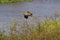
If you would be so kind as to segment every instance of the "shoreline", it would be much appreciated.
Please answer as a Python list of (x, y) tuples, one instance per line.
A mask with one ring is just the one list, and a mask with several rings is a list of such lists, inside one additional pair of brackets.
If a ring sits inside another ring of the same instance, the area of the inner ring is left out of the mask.
[(32, 0), (9, 0), (11, 1), (7, 0), (0, 0), (0, 4), (6, 4), (17, 3), (22, 2), (20, 3), (25, 2), (32, 2)]

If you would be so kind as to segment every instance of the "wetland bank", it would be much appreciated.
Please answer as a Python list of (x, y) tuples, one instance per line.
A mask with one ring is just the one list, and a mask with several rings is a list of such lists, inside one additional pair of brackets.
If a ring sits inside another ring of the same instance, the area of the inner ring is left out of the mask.
[[(60, 7), (59, 3), (60, 5), (59, 0), (54, 0), (56, 1), (52, 0), (46, 0), (48, 1), (44, 0), (43, 1), (41, 0), (34, 0), (31, 2), (23, 2), (19, 3), (21, 2), (15, 3), (13, 3), (9, 4), (11, 3), (7, 4), (0, 4), (0, 32), (1, 30), (0, 35), (0, 39), (3, 40), (60, 40)], [(29, 17), (29, 19), (27, 20), (24, 19), (23, 14), (25, 11), (31, 11), (33, 13), (33, 17)], [(44, 22), (40, 20), (43, 20), (44, 18)], [(37, 27), (36, 28), (36, 29), (33, 28)], [(7, 34), (9, 35), (6, 35)]]

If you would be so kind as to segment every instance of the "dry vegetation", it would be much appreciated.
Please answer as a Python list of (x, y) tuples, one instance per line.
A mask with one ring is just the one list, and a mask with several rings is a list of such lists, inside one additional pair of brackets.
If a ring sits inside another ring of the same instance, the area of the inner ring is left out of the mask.
[[(21, 34), (19, 30), (18, 32), (16, 29), (16, 27), (18, 23), (16, 21), (12, 26), (11, 24), (10, 30), (11, 30), (9, 34), (10, 35), (4, 35), (4, 32), (0, 32), (0, 40), (60, 40), (60, 17), (56, 12), (55, 17), (47, 17), (46, 15), (44, 22), (40, 21), (41, 22), (37, 21), (38, 22), (37, 25), (37, 29), (36, 27), (33, 31), (34, 26), (33, 28), (33, 24), (31, 28), (30, 29), (27, 21), (26, 24), (24, 26), (26, 29), (22, 30)], [(23, 29), (23, 28), (24, 27), (20, 28)], [(19, 27), (21, 27), (20, 25)], [(26, 25), (26, 28), (25, 26)]]

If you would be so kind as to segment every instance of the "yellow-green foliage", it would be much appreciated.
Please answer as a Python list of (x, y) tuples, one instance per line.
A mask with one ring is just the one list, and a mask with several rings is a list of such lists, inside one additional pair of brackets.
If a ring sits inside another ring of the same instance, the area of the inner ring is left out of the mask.
[[(45, 18), (44, 22), (43, 21), (41, 21), (40, 22), (38, 21), (36, 23), (38, 22), (37, 28), (33, 29), (34, 28), (33, 25), (32, 26), (28, 26), (32, 24), (28, 24), (28, 22), (27, 21), (25, 21), (25, 24), (22, 25), (26, 28), (24, 30), (22, 26), (19, 26), (19, 27), (22, 27), (21, 29), (19, 29), (20, 31), (17, 31), (16, 27), (17, 27), (18, 24), (18, 22), (16, 21), (16, 19), (14, 19), (14, 23), (10, 26), (10, 29), (11, 30), (10, 32), (9, 35), (4, 35), (4, 32), (0, 32), (0, 40), (60, 40), (60, 18), (58, 17), (58, 19), (57, 18), (53, 18), (53, 17), (50, 18), (50, 17)], [(22, 33), (20, 33), (21, 29), (23, 29), (22, 31)], [(55, 16), (56, 17), (56, 16)], [(52, 18), (53, 18), (53, 19)], [(26, 25), (26, 26), (25, 25)], [(31, 28), (30, 28), (31, 27)]]
[(33, 0), (0, 0), (0, 4), (9, 3), (21, 2), (31, 2)]
[(21, 2), (31, 2), (33, 0), (0, 0), (0, 3), (10, 3)]

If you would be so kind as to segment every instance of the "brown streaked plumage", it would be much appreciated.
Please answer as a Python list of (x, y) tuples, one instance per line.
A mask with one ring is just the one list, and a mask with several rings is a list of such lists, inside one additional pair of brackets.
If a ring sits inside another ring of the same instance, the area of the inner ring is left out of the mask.
[(32, 13), (30, 11), (26, 11), (24, 14), (24, 18), (28, 19), (29, 16), (32, 16)]

